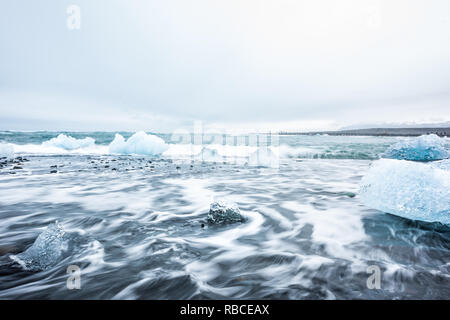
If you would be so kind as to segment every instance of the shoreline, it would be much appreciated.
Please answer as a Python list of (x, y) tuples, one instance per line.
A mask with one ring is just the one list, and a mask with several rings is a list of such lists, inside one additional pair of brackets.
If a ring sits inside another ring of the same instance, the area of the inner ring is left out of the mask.
[(450, 127), (436, 128), (429, 127), (431, 128), (378, 128), (358, 129), (350, 130), (328, 131), (301, 132), (279, 132), (280, 135), (308, 135), (327, 134), (333, 136), (417, 136), (429, 134), (435, 134), (441, 137), (450, 136)]

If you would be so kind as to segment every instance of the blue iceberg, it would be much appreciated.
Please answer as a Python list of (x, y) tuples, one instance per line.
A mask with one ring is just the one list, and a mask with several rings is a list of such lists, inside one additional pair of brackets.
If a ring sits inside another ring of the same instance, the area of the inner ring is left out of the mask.
[(360, 185), (360, 196), (364, 204), (372, 208), (413, 220), (419, 220), (429, 222), (440, 222), (447, 225), (450, 225), (450, 173), (448, 161), (437, 163), (428, 164), (402, 160), (382, 159), (374, 162), (368, 172), (363, 178)]
[(382, 154), (382, 158), (386, 158), (404, 160), (427, 161), (440, 160), (449, 158), (450, 154), (448, 150), (449, 140), (448, 138), (441, 138), (434, 134), (424, 135), (418, 137), (405, 139), (391, 146)]

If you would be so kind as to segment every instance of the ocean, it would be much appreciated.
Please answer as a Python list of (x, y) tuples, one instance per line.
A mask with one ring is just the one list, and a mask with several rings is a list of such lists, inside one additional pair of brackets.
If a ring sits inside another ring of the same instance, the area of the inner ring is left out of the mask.
[[(119, 132), (5, 132), (0, 132), (0, 299), (450, 299), (450, 190), (449, 139), (430, 135), (416, 138), (310, 135), (205, 135), (201, 136)], [(232, 212), (243, 219), (222, 221), (210, 219), (214, 203), (220, 202), (227, 208), (222, 214), (227, 215)]]

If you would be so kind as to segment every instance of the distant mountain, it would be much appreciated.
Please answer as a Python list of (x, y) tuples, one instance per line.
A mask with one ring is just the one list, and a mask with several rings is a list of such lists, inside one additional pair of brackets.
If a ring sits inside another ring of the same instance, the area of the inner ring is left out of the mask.
[(353, 130), (365, 129), (384, 128), (446, 128), (450, 127), (450, 121), (445, 122), (433, 123), (381, 123), (363, 124), (353, 125), (342, 127), (338, 131)]

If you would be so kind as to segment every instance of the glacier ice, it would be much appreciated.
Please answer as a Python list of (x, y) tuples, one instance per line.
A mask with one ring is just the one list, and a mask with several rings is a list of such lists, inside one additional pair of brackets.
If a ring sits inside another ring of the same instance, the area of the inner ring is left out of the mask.
[(420, 163), (411, 161), (387, 159), (381, 159), (374, 162), (368, 172), (361, 181), (360, 188), (360, 196), (364, 204), (372, 208), (413, 220), (420, 220), (428, 222), (440, 222), (444, 224), (450, 224), (450, 172), (447, 160), (440, 163)]
[(13, 158), (14, 156), (14, 148), (12, 145), (3, 143), (0, 143), (0, 157)]
[(434, 134), (427, 135), (423, 135), (419, 137), (404, 139), (389, 147), (382, 155), (383, 158), (400, 159), (407, 160), (426, 161), (446, 159), (450, 157), (450, 152), (448, 151), (449, 139), (447, 138), (441, 138)]
[(10, 256), (12, 260), (16, 261), (19, 264), (26, 270), (35, 271), (44, 270), (56, 264), (62, 256), (63, 252), (67, 250), (67, 243), (65, 235), (66, 234), (61, 225), (57, 221), (47, 227), (37, 238), (31, 247), (30, 247), (25, 251), (19, 254)]
[(233, 203), (223, 200), (219, 200), (214, 202), (210, 205), (209, 215), (208, 213), (207, 221), (212, 224), (224, 224), (238, 222), (244, 222), (245, 218), (242, 216), (238, 207), (235, 203)]
[(168, 145), (161, 138), (154, 135), (148, 134), (142, 131), (134, 133), (128, 140), (125, 140), (123, 136), (119, 134), (116, 134), (114, 140), (110, 143), (109, 148), (110, 153), (122, 154), (129, 154), (152, 155), (158, 155), (162, 153), (168, 149)]
[(70, 136), (68, 136), (64, 134), (59, 134), (58, 136), (42, 143), (43, 146), (48, 147), (55, 147), (67, 150), (73, 150), (82, 148), (91, 147), (95, 145), (95, 141), (93, 138), (87, 137), (83, 139), (77, 139)]

